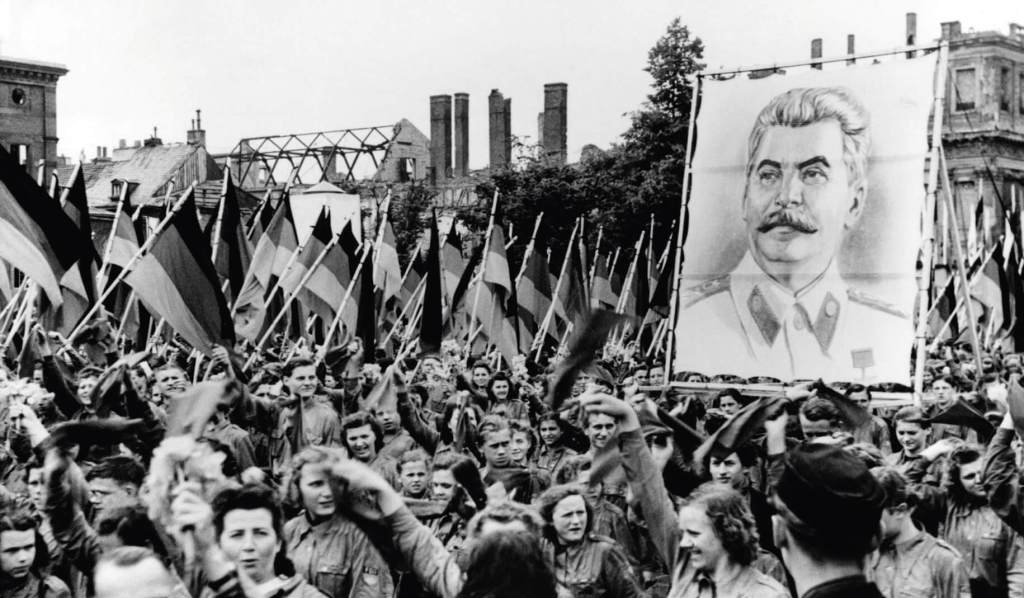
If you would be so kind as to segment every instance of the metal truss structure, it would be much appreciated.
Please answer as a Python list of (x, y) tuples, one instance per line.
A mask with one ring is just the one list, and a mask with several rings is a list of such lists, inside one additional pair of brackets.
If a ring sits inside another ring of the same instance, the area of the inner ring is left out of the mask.
[(338, 182), (356, 182), (374, 177), (396, 135), (393, 124), (363, 128), (246, 138), (239, 141), (229, 154), (233, 170), (241, 184), (248, 192), (280, 187), (291, 181), (295, 185), (312, 184), (323, 181)]

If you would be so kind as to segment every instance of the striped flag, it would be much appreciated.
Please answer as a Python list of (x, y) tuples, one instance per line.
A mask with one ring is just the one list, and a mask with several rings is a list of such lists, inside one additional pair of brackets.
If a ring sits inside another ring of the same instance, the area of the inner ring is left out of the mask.
[(555, 314), (562, 319), (564, 325), (574, 324), (580, 321), (588, 313), (590, 304), (588, 286), (585, 279), (587, 270), (583, 258), (584, 249), (581, 236), (575, 236), (576, 242), (570, 242), (563, 260), (565, 260), (560, 276), (561, 282), (556, 284), (558, 289), (557, 296), (554, 301), (555, 307)]
[(58, 309), (50, 310), (45, 319), (49, 328), (57, 329), (66, 334), (72, 330), (81, 318), (91, 307), (97, 298), (96, 287), (97, 266), (100, 260), (92, 240), (92, 231), (84, 178), (80, 164), (76, 168), (71, 184), (65, 192), (63, 208), (65, 213), (77, 227), (77, 240), (81, 249), (80, 257), (75, 267), (68, 270), (61, 280), (63, 303)]
[(380, 238), (376, 247), (376, 266), (373, 273), (373, 279), (375, 287), (382, 292), (382, 304), (386, 304), (391, 300), (399, 296), (402, 286), (402, 273), (398, 255), (396, 238), (390, 221), (385, 218), (380, 233)]
[[(213, 233), (219, 233), (219, 241), (217, 241), (217, 253), (214, 257), (215, 268), (222, 279), (228, 281), (232, 297), (238, 297), (245, 282), (245, 277), (251, 265), (253, 256), (253, 248), (242, 226), (242, 221), (237, 192), (232, 180), (229, 169), (225, 168), (224, 177), (225, 177), (219, 230), (215, 231), (211, 230), (211, 239)], [(210, 226), (217, 227), (216, 219), (212, 219)]]
[[(287, 195), (281, 198), (274, 215), (257, 243), (245, 282), (234, 303), (235, 330), (238, 335), (254, 341), (258, 338), (262, 330), (267, 313), (267, 303), (270, 298), (264, 297), (272, 286), (272, 278), (279, 275), (298, 243), (293, 219)], [(280, 262), (280, 269), (275, 268)]]
[[(313, 226), (313, 232), (310, 237), (298, 250), (298, 255), (287, 272), (281, 280), (279, 284), (283, 293), (286, 297), (295, 291), (310, 267), (325, 247), (332, 236), (331, 229), (331, 221), (325, 205), (321, 210)], [(328, 239), (322, 242), (324, 238)]]
[(336, 313), (337, 303), (344, 294), (349, 278), (348, 258), (338, 242), (331, 244), (331, 229), (319, 230), (315, 227), (312, 236), (317, 239), (318, 243), (329, 245), (326, 253), (300, 293), (299, 298), (304, 304), (326, 324), (332, 321)]
[(443, 279), (443, 285), (446, 303), (450, 307), (455, 305), (455, 296), (461, 280), (466, 270), (466, 259), (464, 258), (462, 241), (453, 220), (451, 227), (446, 237), (445, 242), (441, 250), (441, 259)]
[(536, 243), (533, 249), (528, 255), (525, 268), (516, 288), (516, 294), (518, 305), (519, 331), (519, 351), (528, 354), (544, 318), (550, 309), (552, 301), (551, 277), (545, 251), (541, 243)]
[(6, 150), (0, 147), (0, 243), (0, 257), (38, 284), (54, 309), (62, 304), (61, 280), (79, 259), (82, 249), (79, 232), (75, 224), (61, 209), (60, 205), (41, 188)]
[(608, 269), (608, 263), (604, 256), (599, 255), (595, 256), (594, 273), (591, 288), (591, 303), (593, 307), (610, 310), (614, 310), (618, 302), (618, 296), (613, 292), (611, 280)]
[(126, 279), (141, 300), (196, 349), (208, 355), (215, 344), (233, 346), (234, 334), (229, 311), (202, 232), (198, 222), (193, 190), (189, 189), (188, 194), (145, 256), (141, 258)]
[(507, 255), (505, 249), (505, 239), (502, 226), (495, 224), (492, 228), (480, 286), (477, 314), (482, 330), (491, 343), (495, 345), (509, 365), (519, 350), (518, 332), (516, 322), (518, 311)]

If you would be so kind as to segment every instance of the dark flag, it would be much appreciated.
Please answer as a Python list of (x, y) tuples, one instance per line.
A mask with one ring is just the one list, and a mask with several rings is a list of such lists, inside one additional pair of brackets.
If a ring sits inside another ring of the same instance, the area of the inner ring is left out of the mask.
[(41, 188), (6, 150), (0, 147), (0, 243), (0, 258), (22, 272), (41, 287), (52, 308), (62, 305), (61, 280), (79, 259), (82, 249), (81, 238), (77, 226), (61, 209), (60, 205)]
[[(253, 257), (253, 249), (243, 228), (236, 188), (233, 183), (229, 171), (225, 169), (225, 175), (222, 212), (219, 229), (219, 240), (217, 244), (217, 253), (214, 257), (214, 265), (221, 278), (228, 281), (232, 298), (239, 296)], [(269, 210), (263, 209), (267, 214), (268, 224), (273, 215)], [(212, 219), (210, 226), (216, 226), (216, 219)]]
[(358, 311), (356, 331), (357, 335), (363, 342), (365, 363), (375, 363), (377, 318), (373, 276), (373, 251), (371, 247), (364, 255), (365, 262), (362, 269), (359, 282)]
[(421, 353), (438, 353), (441, 346), (443, 323), (442, 275), (440, 261), (440, 250), (437, 226), (436, 213), (432, 217), (429, 247), (426, 260), (426, 279), (424, 291), (419, 341)]
[(141, 300), (193, 346), (208, 355), (215, 344), (234, 346), (234, 333), (232, 320), (210, 257), (210, 252), (198, 223), (193, 192), (190, 188), (186, 197), (151, 247), (149, 253), (140, 260), (126, 279)]
[(551, 277), (544, 247), (538, 240), (527, 259), (526, 267), (521, 278), (518, 282), (516, 290), (518, 305), (520, 352), (529, 353), (543, 320), (550, 309), (552, 301)]

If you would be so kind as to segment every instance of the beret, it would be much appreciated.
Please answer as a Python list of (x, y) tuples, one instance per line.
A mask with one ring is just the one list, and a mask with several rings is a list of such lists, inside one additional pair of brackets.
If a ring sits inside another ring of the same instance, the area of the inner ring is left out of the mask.
[(815, 530), (827, 534), (838, 534), (858, 537), (864, 535), (872, 536), (878, 527), (885, 492), (863, 462), (854, 455), (839, 447), (820, 443), (806, 443), (787, 452), (784, 461), (784, 468), (776, 487), (776, 495), (795, 516)]

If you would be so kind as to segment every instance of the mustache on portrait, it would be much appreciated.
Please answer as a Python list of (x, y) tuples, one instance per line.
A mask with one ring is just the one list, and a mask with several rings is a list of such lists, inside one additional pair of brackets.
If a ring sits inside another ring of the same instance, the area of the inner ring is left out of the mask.
[(798, 210), (782, 209), (768, 215), (761, 224), (757, 228), (758, 232), (767, 232), (779, 226), (788, 226), (800, 232), (809, 234), (818, 232), (818, 228), (810, 217)]

